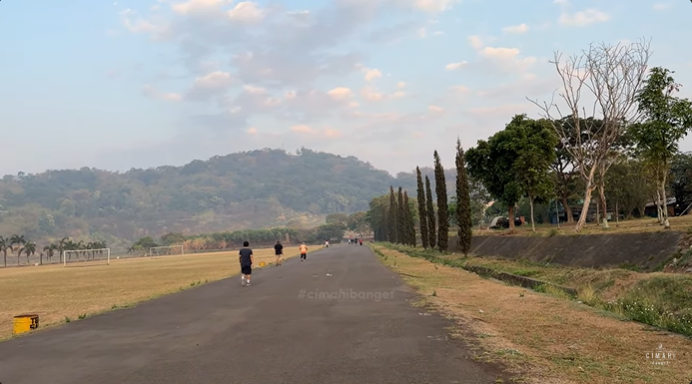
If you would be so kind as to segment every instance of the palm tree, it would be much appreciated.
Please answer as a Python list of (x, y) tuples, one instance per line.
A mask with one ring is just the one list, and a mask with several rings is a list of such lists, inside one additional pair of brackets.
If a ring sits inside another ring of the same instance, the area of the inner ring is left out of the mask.
[(36, 250), (36, 245), (33, 241), (29, 240), (27, 240), (22, 248), (21, 247), (18, 253), (18, 258), (20, 254), (21, 256), (22, 250), (25, 254), (27, 259), (27, 265), (30, 265), (29, 259), (31, 255), (34, 255)]
[[(62, 258), (63, 256), (63, 252), (65, 249), (65, 244), (69, 241), (69, 237), (63, 237), (57, 244), (57, 249), (60, 257)], [(62, 259), (59, 261), (63, 261)]]
[(0, 250), (3, 254), (4, 260), (4, 267), (7, 267), (7, 251), (10, 250), (9, 240), (4, 238), (0, 235)]
[(49, 262), (52, 263), (52, 257), (53, 257), (56, 250), (58, 250), (58, 245), (52, 243), (49, 245), (44, 247), (42, 251), (46, 252), (48, 259), (49, 257)]
[(10, 236), (10, 252), (13, 252), (19, 249), (20, 250), (17, 255), (18, 259), (18, 266), (19, 264), (21, 252), (22, 247), (26, 242), (24, 235), (15, 235), (17, 234)]

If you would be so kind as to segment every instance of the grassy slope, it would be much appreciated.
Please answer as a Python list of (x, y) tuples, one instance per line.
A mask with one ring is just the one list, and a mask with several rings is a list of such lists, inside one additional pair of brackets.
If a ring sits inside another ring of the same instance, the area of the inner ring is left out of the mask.
[[(534, 233), (531, 228), (530, 222), (515, 228), (515, 234), (510, 234), (508, 229), (492, 230), (485, 229), (483, 230), (474, 229), (474, 235), (493, 236), (511, 235), (518, 236), (537, 236), (574, 235), (616, 233), (636, 233), (655, 232), (664, 231), (663, 227), (658, 224), (656, 219), (650, 218), (643, 218), (609, 223), (610, 228), (605, 230), (596, 223), (587, 223), (583, 230), (578, 233), (574, 233), (574, 224), (561, 223), (559, 229), (554, 225), (546, 224), (536, 225), (536, 232)], [(669, 219), (672, 229), (684, 232), (692, 231), (692, 214), (679, 217), (672, 217)]]
[[(553, 384), (579, 383), (602, 384), (635, 383), (687, 383), (690, 379), (686, 357), (692, 354), (692, 342), (685, 338), (650, 329), (637, 323), (623, 322), (621, 317), (575, 302), (486, 279), (462, 269), (431, 262), (421, 257), (411, 257), (401, 252), (376, 245), (381, 261), (400, 274), (425, 297), (425, 301), (457, 321), (461, 325), (454, 332), (478, 347), (476, 359), (500, 360), (528, 383)], [(645, 354), (660, 345), (675, 353), (678, 360), (664, 366), (649, 364)], [(632, 272), (622, 271), (628, 275)]]

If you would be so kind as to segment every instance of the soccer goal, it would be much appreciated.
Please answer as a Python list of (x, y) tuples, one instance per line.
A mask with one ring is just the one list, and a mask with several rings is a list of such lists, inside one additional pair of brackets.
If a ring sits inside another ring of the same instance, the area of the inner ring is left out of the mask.
[(148, 256), (172, 255), (184, 255), (184, 245), (170, 245), (168, 246), (164, 246), (150, 247), (148, 252)]
[(111, 252), (110, 248), (102, 248), (100, 249), (91, 249), (69, 250), (65, 250), (62, 255), (64, 266), (67, 266), (68, 263), (77, 262), (91, 261), (98, 260), (106, 260), (109, 265), (110, 261)]

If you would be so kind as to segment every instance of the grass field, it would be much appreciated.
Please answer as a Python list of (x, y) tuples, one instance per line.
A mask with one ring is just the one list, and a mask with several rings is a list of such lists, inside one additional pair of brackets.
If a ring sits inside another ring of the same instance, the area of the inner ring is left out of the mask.
[[(614, 221), (609, 222), (609, 229), (603, 229), (598, 223), (587, 223), (579, 234), (631, 233), (654, 232), (664, 231), (663, 227), (653, 218), (644, 218), (621, 221), (617, 223)], [(536, 225), (536, 233), (532, 232), (530, 218), (526, 218), (527, 222), (524, 225), (516, 227), (514, 235), (519, 236), (544, 236), (567, 235), (575, 235), (574, 228), (576, 223), (561, 223), (559, 229), (554, 225), (546, 224)], [(692, 214), (678, 217), (670, 217), (669, 220), (672, 230), (684, 232), (692, 231)], [(498, 230), (490, 229), (474, 229), (474, 235), (510, 235), (509, 229), (502, 229)]]
[[(526, 383), (557, 384), (587, 383), (591, 384), (686, 383), (691, 379), (688, 359), (692, 352), (692, 341), (684, 337), (657, 330), (637, 323), (624, 321), (621, 317), (598, 310), (583, 304), (486, 279), (461, 269), (434, 263), (393, 250), (378, 246), (373, 246), (381, 256), (380, 260), (399, 274), (424, 296), (424, 301), (460, 324), (455, 331), (458, 336), (467, 340), (477, 347), (475, 359), (502, 361), (514, 372), (523, 377)], [(669, 351), (674, 351), (677, 359), (666, 365), (654, 365), (646, 359), (646, 353), (656, 349), (661, 344)]]
[[(79, 263), (65, 267), (61, 265), (0, 269), (0, 340), (11, 337), (13, 316), (26, 313), (37, 313), (40, 317), (40, 328), (76, 320), (108, 310), (126, 307), (148, 299), (239, 274), (236, 251), (176, 256), (112, 260), (110, 265), (100, 262)], [(256, 266), (262, 261), (271, 266), (276, 261), (273, 249), (254, 249)], [(297, 250), (286, 251), (285, 258), (298, 256)]]

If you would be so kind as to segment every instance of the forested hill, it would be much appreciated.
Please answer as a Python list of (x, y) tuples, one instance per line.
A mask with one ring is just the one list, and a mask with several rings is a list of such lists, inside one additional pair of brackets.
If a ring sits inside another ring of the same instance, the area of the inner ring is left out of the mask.
[[(153, 169), (135, 169), (122, 173), (91, 169), (49, 171), (39, 174), (5, 176), (0, 183), (0, 235), (23, 234), (35, 240), (68, 236), (77, 238), (87, 236), (95, 240), (115, 241), (119, 239), (130, 240), (146, 235), (157, 236), (171, 231), (189, 234), (217, 231), (281, 226), (306, 227), (322, 224), (325, 215), (334, 212), (348, 213), (366, 210), (372, 197), (387, 193), (390, 185), (401, 186), (415, 196), (416, 182), (414, 173), (401, 173), (395, 177), (353, 157), (344, 157), (304, 149), (295, 154), (267, 149), (213, 157), (207, 161), (196, 160), (182, 167), (164, 166)], [(431, 168), (424, 171), (434, 181)], [(448, 183), (453, 183), (453, 173), (449, 173)]]

